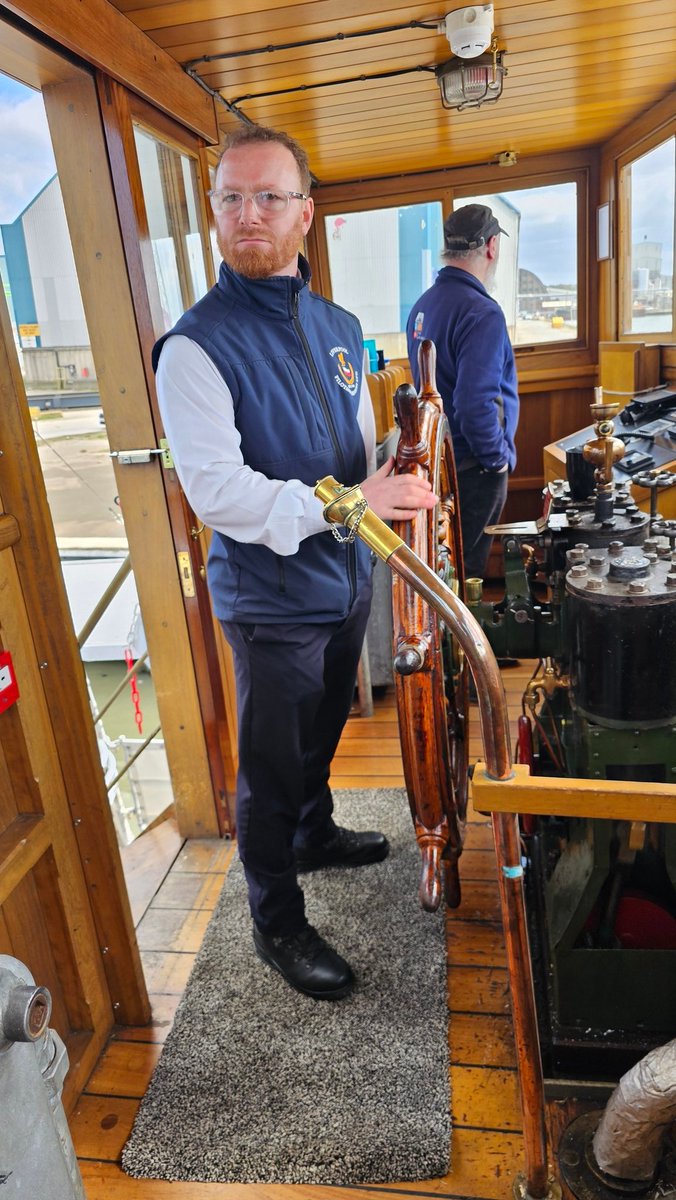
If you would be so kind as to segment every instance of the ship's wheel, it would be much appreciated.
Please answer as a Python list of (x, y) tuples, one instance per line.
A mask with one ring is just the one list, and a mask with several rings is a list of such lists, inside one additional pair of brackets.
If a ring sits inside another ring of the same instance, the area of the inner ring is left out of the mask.
[[(420, 897), (424, 909), (436, 910), (443, 894), (450, 908), (460, 904), (458, 859), (462, 849), (467, 805), (468, 771), (468, 668), (459, 645), (428, 605), (397, 573), (392, 579), (395, 681), (405, 781), (422, 862)], [(433, 510), (421, 510), (413, 521), (394, 522), (394, 532), (464, 600), (464, 580), (456, 473), (451, 435), (435, 381), (436, 352), (433, 342), (424, 340), (419, 348), (420, 394), (409, 383), (399, 387), (394, 398), (401, 434), (396, 459), (396, 473), (414, 473), (428, 479), (439, 501)]]

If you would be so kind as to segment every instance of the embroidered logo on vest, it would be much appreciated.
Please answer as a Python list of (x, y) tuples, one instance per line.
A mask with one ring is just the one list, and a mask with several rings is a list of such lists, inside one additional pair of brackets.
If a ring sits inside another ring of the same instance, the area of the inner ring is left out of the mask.
[(334, 377), (339, 386), (346, 391), (352, 396), (356, 395), (359, 382), (359, 373), (353, 366), (347, 357), (349, 352), (344, 346), (336, 346), (330, 350), (330, 356), (335, 359), (335, 364), (337, 368), (337, 373)]

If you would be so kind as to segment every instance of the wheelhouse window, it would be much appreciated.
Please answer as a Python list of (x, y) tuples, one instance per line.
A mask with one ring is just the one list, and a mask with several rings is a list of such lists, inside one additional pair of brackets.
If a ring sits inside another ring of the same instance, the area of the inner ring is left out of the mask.
[(407, 357), (405, 329), (409, 312), (418, 298), (433, 282), (440, 265), (440, 252), (443, 242), (443, 218), (441, 201), (431, 202), (355, 212), (332, 213), (324, 218), (333, 301), (359, 316), (365, 340), (371, 352), (372, 368), (377, 364), (373, 352), (382, 350), (385, 359)]
[(452, 179), (447, 172), (428, 173), (414, 190), (398, 190), (395, 181), (369, 181), (360, 199), (341, 185), (320, 187), (315, 195), (316, 221), (308, 242), (315, 277), (325, 294), (360, 317), (366, 338), (383, 350), (385, 359), (407, 359), (405, 332), (407, 316), (421, 294), (434, 282), (443, 266), (443, 219), (453, 209), (474, 201), (492, 206), (510, 236), (501, 238), (500, 259), (493, 293), (504, 310), (510, 335), (524, 369), (539, 370), (591, 364), (595, 354), (596, 312), (590, 301), (596, 290), (596, 257), (590, 231), (590, 183), (594, 176), (594, 161), (577, 154), (574, 161), (542, 162), (536, 170), (454, 169)]
[(516, 346), (568, 343), (578, 338), (578, 199), (576, 181), (568, 181), (490, 194), (454, 196), (454, 210), (468, 203), (479, 203), (490, 206), (508, 236), (501, 236), (499, 260), (492, 293), (504, 311), (512, 343)]
[(622, 329), (625, 334), (637, 334), (650, 338), (651, 334), (672, 334), (675, 327), (673, 282), (676, 170), (676, 137), (672, 136), (625, 166), (621, 173), (621, 193), (625, 210), (623, 224), (629, 243), (623, 247), (624, 259), (630, 263), (622, 291)]

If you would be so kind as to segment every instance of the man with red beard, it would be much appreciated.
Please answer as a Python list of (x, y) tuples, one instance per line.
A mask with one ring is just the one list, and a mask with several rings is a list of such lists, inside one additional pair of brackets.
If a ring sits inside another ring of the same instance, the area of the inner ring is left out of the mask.
[(309, 924), (297, 873), (329, 866), (356, 867), (384, 860), (390, 847), (382, 833), (350, 831), (335, 825), (329, 779), (330, 764), (350, 709), (371, 596), (371, 557), (362, 542), (335, 539), (312, 489), (317, 480), (331, 473), (344, 484), (360, 484), (371, 508), (382, 518), (408, 519), (437, 502), (427, 483), (412, 476), (393, 476), (391, 459), (375, 472), (375, 434), (369, 394), (362, 376), (363, 337), (357, 318), (309, 290), (310, 267), (298, 250), (314, 216), (305, 150), (285, 134), (258, 126), (241, 126), (226, 142), (211, 195), (222, 262), (218, 283), (154, 348), (161, 413), (179, 477), (195, 514), (213, 529), (207, 576), (213, 605), (234, 654), (239, 730), (237, 837), (248, 888), (255, 952), (298, 990), (316, 999), (338, 999), (350, 993), (355, 981), (351, 967)]

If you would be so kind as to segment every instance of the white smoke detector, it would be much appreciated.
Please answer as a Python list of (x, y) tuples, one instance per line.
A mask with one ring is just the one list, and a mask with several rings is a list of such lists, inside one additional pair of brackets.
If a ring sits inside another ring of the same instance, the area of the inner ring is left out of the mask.
[(439, 23), (439, 30), (447, 37), (452, 53), (461, 58), (470, 59), (479, 56), (490, 47), (494, 28), (494, 9), (493, 4), (471, 6), (452, 11), (445, 16), (444, 21)]

